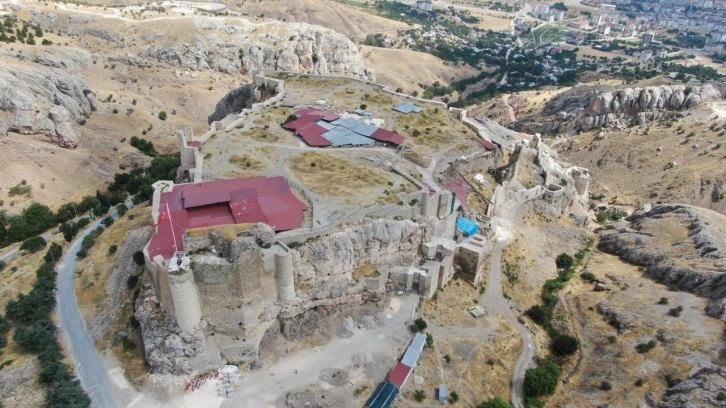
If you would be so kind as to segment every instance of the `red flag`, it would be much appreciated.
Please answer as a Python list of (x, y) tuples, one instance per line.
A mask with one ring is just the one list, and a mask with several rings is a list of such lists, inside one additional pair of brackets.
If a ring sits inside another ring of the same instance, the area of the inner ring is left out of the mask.
[(161, 222), (169, 217), (168, 212), (164, 211), (156, 224), (154, 224), (154, 227), (158, 226)]

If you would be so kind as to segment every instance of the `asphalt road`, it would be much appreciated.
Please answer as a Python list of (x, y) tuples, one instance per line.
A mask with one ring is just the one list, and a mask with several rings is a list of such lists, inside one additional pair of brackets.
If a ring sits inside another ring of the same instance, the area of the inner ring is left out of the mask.
[[(19, 245), (15, 248), (0, 256), (0, 261), (6, 262), (13, 257), (19, 252)], [(52, 237), (52, 233), (51, 232), (47, 232), (41, 235), (47, 242)]]
[[(80, 250), (83, 239), (101, 224), (104, 217), (100, 217), (92, 222), (85, 230), (78, 234), (65, 253), (57, 267), (57, 288), (56, 297), (59, 326), (64, 335), (81, 384), (91, 399), (93, 406), (101, 408), (125, 407), (119, 388), (115, 387), (89, 334), (77, 303), (74, 287), (74, 281), (78, 260), (75, 254)], [(111, 216), (118, 218), (115, 209)], [(133, 207), (128, 202), (126, 206)]]

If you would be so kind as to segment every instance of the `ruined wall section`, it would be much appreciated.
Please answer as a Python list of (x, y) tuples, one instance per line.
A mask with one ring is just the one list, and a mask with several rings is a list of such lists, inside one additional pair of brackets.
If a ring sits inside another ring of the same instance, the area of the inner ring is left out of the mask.
[(401, 221), (382, 219), (359, 225), (349, 227), (341, 231), (310, 241), (296, 250), (295, 259), (295, 274), (298, 297), (325, 298), (333, 298), (343, 296), (347, 287), (353, 282), (352, 273), (361, 264), (368, 263), (381, 267), (414, 265), (420, 257), (419, 248), (422, 242), (428, 239), (433, 230), (430, 226), (408, 220)]

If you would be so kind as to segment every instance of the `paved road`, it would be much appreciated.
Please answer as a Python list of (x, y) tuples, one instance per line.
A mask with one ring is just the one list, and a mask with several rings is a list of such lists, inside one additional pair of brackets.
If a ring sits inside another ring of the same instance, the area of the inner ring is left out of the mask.
[[(101, 408), (112, 408), (125, 406), (119, 391), (113, 384), (110, 378), (108, 370), (104, 365), (87, 330), (77, 303), (74, 287), (74, 280), (78, 261), (75, 254), (80, 250), (82, 240), (102, 223), (104, 217), (99, 217), (96, 221), (92, 222), (85, 230), (78, 234), (67, 250), (57, 267), (58, 277), (58, 284), (56, 296), (59, 325), (68, 345), (79, 378), (83, 387), (91, 398), (93, 406)], [(116, 218), (115, 210), (111, 215)], [(126, 206), (132, 207), (128, 202)]]
[[(19, 244), (18, 246), (4, 254), (0, 256), (0, 261), (5, 262), (15, 256), (19, 251)], [(47, 242), (51, 238), (53, 234), (51, 232), (47, 232), (41, 235)]]

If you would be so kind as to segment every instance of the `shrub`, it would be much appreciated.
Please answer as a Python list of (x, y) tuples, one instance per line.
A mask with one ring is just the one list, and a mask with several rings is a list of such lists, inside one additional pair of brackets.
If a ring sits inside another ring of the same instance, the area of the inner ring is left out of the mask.
[(18, 184), (11, 187), (8, 192), (8, 196), (12, 197), (15, 196), (30, 196), (32, 193), (32, 186), (27, 185), (27, 181), (23, 180)]
[(664, 376), (664, 380), (665, 380), (668, 387), (673, 387), (680, 383), (682, 381), (678, 378), (673, 376), (673, 375), (669, 373)]
[(544, 325), (548, 323), (551, 319), (551, 309), (538, 305), (534, 305), (529, 309), (525, 312), (533, 321), (539, 325)]
[(21, 250), (25, 250), (31, 253), (35, 253), (46, 247), (47, 243), (43, 237), (38, 236), (30, 238), (24, 240), (20, 247)]
[(679, 317), (681, 313), (683, 310), (683, 306), (678, 305), (677, 307), (669, 309), (668, 314), (671, 316), (675, 317)]
[(552, 362), (546, 361), (537, 366), (526, 371), (524, 381), (524, 392), (527, 397), (537, 397), (545, 395), (552, 395), (556, 389), (561, 372), (560, 368)]
[(663, 305), (664, 305), (668, 304), (669, 300), (667, 297), (661, 297), (659, 301), (658, 300), (658, 304)]
[(125, 337), (122, 341), (122, 346), (123, 352), (126, 352), (134, 350), (137, 346), (135, 342)]
[(447, 364), (451, 362), (451, 358), (449, 354), (447, 354), (443, 357), (444, 359)]
[(716, 399), (719, 401), (726, 401), (726, 392), (722, 392), (724, 391), (717, 393)]
[(102, 223), (105, 227), (109, 227), (114, 223), (114, 219), (112, 216), (108, 216), (103, 219)]
[(133, 255), (133, 259), (136, 264), (140, 266), (143, 266), (145, 263), (145, 258), (143, 252), (139, 250), (140, 251), (136, 251)]
[(427, 328), (427, 324), (425, 320), (423, 318), (419, 318), (414, 321), (414, 325), (415, 325), (417, 331), (423, 331)]
[(429, 348), (433, 348), (433, 346), (434, 342), (433, 337), (431, 334), (427, 333), (426, 336), (426, 347)]
[(513, 408), (513, 405), (508, 402), (501, 397), (497, 396), (490, 399), (476, 406), (476, 408)]
[(581, 279), (582, 279), (590, 283), (594, 282), (598, 279), (597, 278), (593, 273), (589, 271), (585, 271), (580, 275)]
[(558, 269), (568, 269), (572, 268), (575, 264), (575, 261), (573, 257), (568, 254), (565, 253), (559, 254), (556, 259), (556, 265)]
[(158, 118), (163, 121), (165, 121), (167, 119), (167, 115), (166, 111), (163, 111), (163, 110), (158, 113)]
[(366, 110), (367, 109), (367, 105), (366, 104), (362, 104), (358, 107), (362, 110)]
[(613, 344), (617, 342), (617, 336), (613, 335), (611, 335), (607, 338), (609, 343)]
[(606, 381), (602, 381), (601, 385), (600, 386), (600, 390), (605, 391), (609, 391), (612, 389), (612, 385), (610, 382)]
[(111, 255), (115, 254), (118, 248), (116, 244), (109, 246), (108, 253), (110, 255)]
[(451, 391), (449, 398), (449, 403), (451, 403), (451, 404), (455, 403), (459, 400), (459, 396), (457, 392), (455, 391)]
[(426, 398), (425, 392), (422, 390), (416, 390), (414, 393), (414, 399), (418, 402), (423, 402)]
[(647, 352), (651, 350), (656, 347), (656, 341), (652, 340), (646, 343), (640, 343), (635, 346), (637, 352), (642, 354)]
[(636, 387), (640, 387), (644, 384), (644, 380), (642, 378), (638, 378), (635, 382), (636, 383), (634, 383)]
[(580, 348), (580, 344), (579, 339), (573, 336), (563, 334), (559, 334), (553, 338), (551, 345), (551, 349), (554, 355), (559, 356), (567, 356), (573, 354)]

